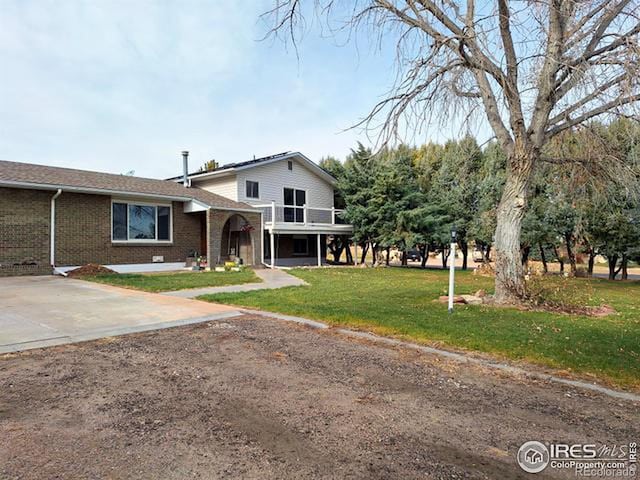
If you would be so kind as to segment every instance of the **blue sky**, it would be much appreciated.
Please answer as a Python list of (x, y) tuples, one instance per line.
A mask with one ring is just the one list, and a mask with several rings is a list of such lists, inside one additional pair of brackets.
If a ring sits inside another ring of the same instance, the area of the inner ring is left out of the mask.
[[(121, 173), (134, 170), (136, 175), (162, 178), (180, 173), (180, 150), (190, 150), (192, 170), (211, 157), (224, 164), (288, 150), (299, 150), (316, 161), (327, 154), (343, 158), (358, 139), (367, 141), (360, 131), (341, 132), (366, 114), (393, 81), (391, 45), (373, 49), (364, 42), (342, 46), (312, 28), (300, 46), (300, 60), (278, 40), (261, 41), (268, 27), (259, 17), (272, 3), (260, 0), (160, 1), (89, 1), (1, 0), (0, 23), (0, 57), (3, 71), (0, 80), (0, 159)], [(434, 140), (455, 136), (455, 132), (438, 132)]]

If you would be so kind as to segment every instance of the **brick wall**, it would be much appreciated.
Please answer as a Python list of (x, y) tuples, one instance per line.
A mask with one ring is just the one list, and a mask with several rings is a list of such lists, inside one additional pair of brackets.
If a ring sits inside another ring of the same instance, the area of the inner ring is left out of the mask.
[(111, 244), (111, 196), (68, 193), (63, 192), (56, 203), (56, 262), (57, 266), (80, 265), (88, 263), (110, 264), (151, 263), (153, 256), (162, 255), (165, 262), (183, 262), (192, 250), (199, 250), (201, 221), (201, 215), (183, 213), (183, 202), (173, 202), (172, 212), (173, 218), (173, 245), (159, 245)]
[(20, 189), (0, 188), (0, 276), (19, 275), (40, 275), (52, 273), (49, 262), (49, 232), (50, 200), (54, 192)]
[[(74, 266), (88, 263), (113, 264), (151, 263), (153, 256), (163, 255), (165, 262), (183, 262), (191, 251), (200, 251), (201, 229), (205, 227), (208, 233), (208, 255), (214, 264), (220, 255), (222, 232), (225, 222), (235, 213), (230, 211), (210, 210), (208, 220), (205, 212), (184, 214), (182, 202), (173, 202), (173, 243), (169, 245), (136, 244), (119, 244), (111, 242), (111, 196), (63, 192), (56, 201), (56, 239), (55, 258), (57, 266)], [(0, 276), (51, 273), (49, 262), (49, 240), (50, 200), (55, 192), (33, 190), (0, 188)], [(260, 213), (242, 213), (242, 216), (256, 228), (250, 233), (254, 253), (247, 263), (257, 266), (261, 265)]]

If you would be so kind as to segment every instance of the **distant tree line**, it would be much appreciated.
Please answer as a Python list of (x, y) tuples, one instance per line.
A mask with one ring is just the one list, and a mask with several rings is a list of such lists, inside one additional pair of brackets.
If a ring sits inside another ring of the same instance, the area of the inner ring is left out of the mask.
[[(450, 230), (456, 228), (458, 245), (463, 254), (463, 268), (467, 268), (469, 247), (473, 246), (485, 262), (489, 262), (496, 228), (496, 212), (505, 182), (507, 157), (497, 142), (489, 142), (482, 149), (474, 138), (468, 136), (458, 141), (449, 141), (444, 144), (431, 143), (418, 147), (401, 145), (374, 153), (360, 143), (342, 163), (333, 157), (323, 158), (320, 165), (338, 179), (336, 206), (345, 208), (344, 219), (354, 225), (354, 239), (360, 247), (360, 263), (371, 253), (374, 264), (382, 261), (381, 253), (394, 248), (404, 252), (413, 249), (420, 250), (423, 268), (430, 252), (442, 253), (442, 267), (446, 269), (449, 253)], [(586, 273), (592, 274), (596, 256), (602, 254), (608, 261), (610, 278), (626, 278), (629, 261), (640, 261), (640, 205), (637, 194), (640, 180), (640, 124), (623, 118), (607, 125), (591, 124), (589, 130), (573, 130), (559, 137), (549, 146), (548, 161), (538, 166), (529, 185), (530, 201), (524, 218), (520, 249), (524, 266), (531, 259), (540, 260), (546, 273), (549, 261), (559, 262), (562, 271), (577, 275), (579, 259), (586, 258)], [(333, 251), (338, 255), (347, 247), (341, 245)], [(595, 128), (600, 130), (599, 136), (588, 135)], [(601, 161), (603, 154), (611, 158), (606, 162)], [(402, 263), (406, 265), (406, 255), (402, 255)], [(598, 165), (608, 165), (598, 171)]]

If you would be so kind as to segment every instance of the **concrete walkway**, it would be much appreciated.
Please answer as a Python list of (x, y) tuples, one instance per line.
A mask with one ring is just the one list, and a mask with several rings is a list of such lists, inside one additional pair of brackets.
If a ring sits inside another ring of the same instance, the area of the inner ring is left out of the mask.
[(223, 293), (245, 292), (249, 291), (265, 289), (275, 289), (284, 287), (308, 285), (304, 281), (285, 272), (285, 271), (277, 269), (255, 269), (256, 275), (262, 279), (262, 283), (251, 283), (218, 287), (213, 287), (190, 289), (160, 293), (164, 295), (182, 298), (194, 298), (201, 295)]

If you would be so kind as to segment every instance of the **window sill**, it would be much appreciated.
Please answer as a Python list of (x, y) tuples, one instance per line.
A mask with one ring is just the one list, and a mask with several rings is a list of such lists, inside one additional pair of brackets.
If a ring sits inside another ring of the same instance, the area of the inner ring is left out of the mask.
[(138, 246), (172, 246), (174, 242), (170, 241), (153, 241), (147, 242), (125, 241), (111, 241), (111, 245), (115, 247)]

